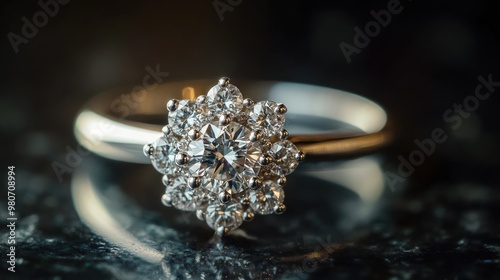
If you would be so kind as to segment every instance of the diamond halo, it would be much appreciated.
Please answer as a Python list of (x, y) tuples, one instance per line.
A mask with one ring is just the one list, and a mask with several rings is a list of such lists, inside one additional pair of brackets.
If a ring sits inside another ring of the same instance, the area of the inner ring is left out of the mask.
[(207, 96), (199, 96), (196, 101), (171, 99), (167, 104), (168, 124), (163, 129), (162, 134), (157, 140), (144, 146), (144, 154), (149, 157), (157, 170), (163, 174), (163, 182), (166, 187), (165, 193), (162, 197), (163, 204), (185, 211), (195, 211), (198, 218), (205, 221), (219, 235), (223, 235), (239, 227), (243, 221), (252, 221), (255, 215), (280, 214), (285, 211), (283, 188), (286, 182), (286, 176), (293, 172), (304, 158), (304, 154), (288, 139), (288, 132), (284, 129), (286, 109), (284, 104), (267, 101), (255, 102), (249, 98), (245, 99), (238, 88), (229, 83), (229, 79), (224, 77), (208, 91)]

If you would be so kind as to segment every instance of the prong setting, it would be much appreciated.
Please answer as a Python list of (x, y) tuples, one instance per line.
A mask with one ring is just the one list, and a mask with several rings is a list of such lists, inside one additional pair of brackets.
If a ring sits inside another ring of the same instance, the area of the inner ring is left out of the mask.
[(280, 138), (283, 139), (288, 139), (289, 135), (289, 134), (288, 130), (284, 129), (283, 129), (280, 134)]
[(272, 145), (273, 144), (269, 141), (263, 141), (262, 143), (261, 141), (261, 146), (264, 152), (265, 151), (269, 151), (271, 149)]
[(250, 108), (254, 106), (255, 105), (255, 101), (254, 100), (250, 98), (247, 98), (243, 100), (243, 104), (246, 108)]
[(299, 152), (295, 154), (295, 158), (300, 162), (303, 162), (305, 159), (305, 154), (301, 151), (299, 151)]
[(230, 79), (227, 77), (221, 77), (218, 82), (218, 85), (221, 87), (227, 87), (229, 85)]
[(281, 176), (278, 180), (277, 182), (281, 187), (282, 185), (282, 187), (286, 185), (287, 181), (287, 178), (285, 176)]
[(189, 156), (187, 154), (183, 153), (178, 153), (175, 157), (175, 162), (178, 166), (182, 166), (187, 164), (189, 161)]
[(287, 111), (287, 107), (283, 104), (279, 103), (281, 104), (278, 104), (278, 105), (275, 110), (277, 111), (275, 112), (282, 115), (285, 114)]
[(264, 155), (260, 156), (258, 160), (261, 165), (270, 165), (268, 164), (272, 163), (273, 159), (272, 157), (266, 154), (262, 154)]
[(231, 199), (231, 192), (229, 190), (225, 190), (221, 192), (218, 195), (219, 200), (220, 202), (225, 204), (229, 202)]
[(248, 183), (250, 188), (254, 190), (255, 190), (259, 189), (262, 185), (262, 180), (260, 178), (256, 177), (252, 177), (249, 181), (249, 183)]
[(243, 196), (241, 199), (241, 204), (247, 206), (250, 204), (250, 200), (249, 200), (248, 196)]
[(165, 206), (170, 207), (172, 206), (172, 200), (171, 196), (167, 194), (163, 194), (162, 199), (161, 197), (161, 201)]
[(250, 141), (256, 142), (261, 140), (263, 136), (262, 131), (258, 130), (255, 130), (254, 132), (253, 130), (250, 136)]
[(166, 186), (168, 186), (172, 184), (172, 178), (168, 175), (164, 175), (162, 178), (162, 183)]
[(206, 103), (206, 99), (207, 99), (206, 95), (201, 95), (196, 98), (196, 102), (199, 104), (203, 104)]
[(205, 212), (203, 210), (199, 209), (197, 210), (196, 211), (196, 216), (199, 220), (204, 221), (205, 219)]
[(243, 216), (243, 220), (248, 222), (253, 220), (255, 216), (256, 215), (252, 212), (248, 212), (248, 211), (244, 213)]
[(226, 235), (229, 233), (229, 229), (225, 227), (218, 227), (216, 230), (216, 235), (220, 237), (228, 236)]
[(195, 129), (192, 129), (188, 132), (188, 136), (191, 140), (195, 140), (199, 138), (201, 134), (200, 133), (199, 131)]
[(154, 151), (154, 149), (152, 145), (151, 144), (147, 144), (143, 146), (143, 151), (144, 155), (148, 157), (152, 156), (152, 155)]
[(283, 214), (286, 210), (286, 206), (283, 204), (275, 206), (274, 211), (277, 214)]
[(219, 117), (219, 124), (224, 126), (229, 124), (231, 121), (231, 116), (228, 114), (221, 114)]
[(171, 132), (171, 128), (167, 125), (166, 127), (165, 125), (162, 129), (162, 132), (165, 137), (166, 135), (166, 137), (170, 135), (172, 131)]
[(193, 189), (200, 187), (201, 183), (201, 178), (199, 177), (193, 177), (193, 176), (188, 178), (188, 186)]
[(167, 102), (167, 106), (166, 106), (168, 111), (171, 112), (175, 111), (177, 108), (179, 104), (179, 101), (176, 99), (172, 99)]

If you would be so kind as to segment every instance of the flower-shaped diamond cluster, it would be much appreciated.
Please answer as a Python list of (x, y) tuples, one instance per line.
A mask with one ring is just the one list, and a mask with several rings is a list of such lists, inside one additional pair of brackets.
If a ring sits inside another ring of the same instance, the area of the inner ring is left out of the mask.
[(203, 220), (220, 235), (224, 234), (239, 227), (244, 220), (249, 221), (257, 214), (265, 215), (275, 213), (279, 214), (285, 211), (283, 187), (286, 183), (286, 176), (294, 171), (304, 156), (288, 138), (288, 132), (284, 129), (286, 108), (283, 104), (267, 101), (255, 102), (249, 98), (245, 99), (238, 88), (229, 83), (229, 78), (221, 78), (218, 84), (211, 88), (206, 96), (199, 96), (196, 101), (171, 99), (167, 104), (168, 114), (168, 124), (163, 128), (161, 136), (153, 142), (144, 146), (144, 152), (152, 161), (153, 166), (164, 175), (162, 180), (167, 189), (161, 199), (164, 204), (185, 211), (195, 211), (198, 218)]

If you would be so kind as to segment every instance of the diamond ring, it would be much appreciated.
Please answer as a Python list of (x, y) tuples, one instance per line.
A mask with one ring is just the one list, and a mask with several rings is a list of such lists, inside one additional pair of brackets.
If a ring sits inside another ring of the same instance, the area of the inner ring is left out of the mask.
[[(167, 94), (171, 97), (166, 104), (167, 123), (159, 130), (157, 125), (147, 124), (143, 122), (158, 111), (159, 98), (165, 98), (162, 94), (143, 92), (144, 99), (129, 108), (135, 112), (124, 117), (117, 115), (116, 105), (106, 108), (104, 104), (114, 104), (116, 100), (109, 95), (92, 100), (78, 116), (75, 126), (75, 134), (82, 145), (98, 154), (115, 159), (144, 163), (149, 161), (159, 173), (163, 174), (162, 181), (166, 188), (161, 200), (163, 204), (184, 211), (192, 211), (220, 236), (240, 227), (243, 221), (251, 221), (257, 215), (282, 214), (286, 208), (284, 203), (287, 178), (305, 158), (306, 154), (312, 157), (350, 154), (375, 148), (387, 143), (389, 135), (385, 129), (387, 119), (384, 111), (377, 104), (356, 95), (324, 88), (297, 84), (267, 84), (265, 88), (270, 92), (269, 97), (278, 97), (278, 101), (246, 99), (238, 88), (230, 83), (229, 78), (223, 77), (204, 94), (202, 90), (187, 86), (173, 86), (183, 94), (175, 96), (172, 89)], [(355, 123), (343, 125), (341, 129), (329, 130), (334, 122), (345, 122), (346, 114), (357, 119)], [(292, 103), (293, 113), (289, 132), (285, 127), (288, 108), (282, 100)], [(311, 113), (305, 114), (309, 109), (317, 109), (322, 113), (329, 112), (330, 118), (322, 118)], [(307, 104), (296, 101), (297, 97), (304, 102), (319, 98), (316, 102), (319, 108), (304, 108)], [(318, 96), (310, 95), (302, 90), (316, 91)], [(143, 156), (139, 159), (138, 152), (141, 142)], [(361, 110), (361, 114), (356, 112), (346, 113), (352, 109)], [(332, 96), (337, 104), (329, 102)], [(323, 125), (327, 128), (318, 133)], [(299, 97), (295, 93), (303, 93)]]

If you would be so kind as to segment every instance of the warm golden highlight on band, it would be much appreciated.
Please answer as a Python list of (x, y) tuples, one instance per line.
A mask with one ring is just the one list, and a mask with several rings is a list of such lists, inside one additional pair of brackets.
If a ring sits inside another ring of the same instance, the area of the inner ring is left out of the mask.
[[(286, 127), (290, 135), (289, 139), (293, 142), (312, 159), (315, 156), (335, 157), (367, 152), (387, 144), (390, 140), (391, 136), (385, 111), (377, 104), (363, 97), (343, 91), (319, 86), (282, 82), (262, 82), (238, 81), (238, 87), (249, 97), (256, 101), (269, 100), (286, 104), (288, 109)], [(126, 90), (116, 90), (97, 95), (85, 105), (76, 120), (75, 127), (75, 135), (82, 145), (94, 152), (108, 158), (132, 162), (145, 163), (150, 162), (142, 156), (142, 146), (156, 138), (166, 120), (166, 102), (172, 98), (194, 100), (199, 96), (204, 95), (213, 84), (213, 80), (199, 80), (193, 81), (166, 83), (146, 91), (127, 92)]]

